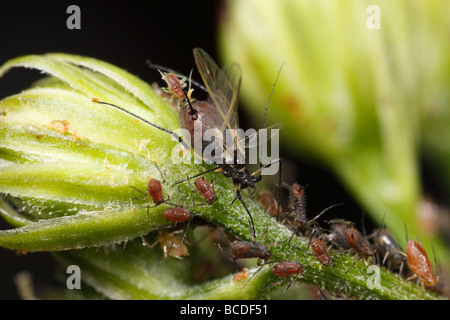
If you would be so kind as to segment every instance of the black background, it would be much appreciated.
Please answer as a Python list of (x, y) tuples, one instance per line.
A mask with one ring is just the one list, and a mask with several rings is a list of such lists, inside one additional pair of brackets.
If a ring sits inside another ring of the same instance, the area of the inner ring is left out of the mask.
[[(13, 1), (3, 2), (0, 9), (0, 65), (13, 57), (29, 54), (41, 54), (49, 52), (64, 52), (89, 56), (106, 61), (123, 68), (149, 82), (158, 81), (160, 77), (158, 73), (148, 68), (145, 62), (149, 58), (155, 63), (169, 67), (186, 74), (194, 67), (192, 48), (201, 47), (217, 61), (216, 32), (219, 19), (223, 13), (223, 3), (217, 0), (200, 2), (182, 1), (149, 1), (145, 2), (83, 1), (70, 2), (64, 1)], [(347, 216), (348, 212), (355, 214), (357, 224), (363, 210), (356, 205), (335, 178), (328, 172), (313, 164), (296, 160), (291, 162), (302, 174), (300, 184), (308, 184), (308, 207), (310, 212), (317, 213), (329, 205), (344, 201), (345, 206), (333, 210), (333, 218)], [(0, 248), (0, 299), (19, 299), (13, 280), (15, 274), (24, 270), (30, 270), (37, 285), (46, 283), (57, 285), (54, 275), (57, 265), (49, 254), (43, 253), (33, 253), (19, 257), (15, 252)], [(34, 81), (42, 77), (37, 71), (18, 68), (10, 71), (0, 79), (0, 98), (19, 92)], [(66, 21), (69, 16), (66, 11), (70, 4), (77, 4), (81, 10), (81, 30), (69, 30), (66, 26)], [(246, 129), (247, 118), (241, 105), (240, 122), (242, 127)], [(291, 182), (295, 180), (290, 172), (285, 172)], [(1, 220), (0, 226), (3, 230), (9, 227)]]

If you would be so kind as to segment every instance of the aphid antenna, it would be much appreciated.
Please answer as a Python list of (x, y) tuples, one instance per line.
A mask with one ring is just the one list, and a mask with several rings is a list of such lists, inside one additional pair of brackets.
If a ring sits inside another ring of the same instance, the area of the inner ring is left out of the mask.
[(355, 227), (355, 223), (354, 222), (343, 219), (339, 219), (339, 218), (337, 219), (333, 219), (325, 222), (330, 225), (333, 224), (341, 224), (346, 225), (351, 227)]
[(160, 175), (163, 180), (163, 183), (166, 183), (166, 177), (165, 173), (163, 173), (156, 163), (157, 162), (153, 162), (152, 160), (152, 162), (158, 171)]
[(313, 223), (325, 213), (331, 209), (342, 205), (345, 203), (336, 203), (338, 204), (334, 204), (328, 207), (323, 210), (317, 215), (308, 222), (308, 224), (311, 223)]
[(225, 252), (222, 248), (220, 244), (218, 243), (214, 243), (214, 247), (215, 245), (221, 252), (225, 259), (226, 259), (230, 262), (234, 264), (235, 263), (237, 263), (238, 259), (234, 258), (230, 258)]
[(123, 108), (108, 102), (101, 101), (96, 98), (91, 98), (92, 102), (113, 107), (134, 117), (144, 122), (145, 123), (150, 125), (158, 129), (170, 134), (187, 149), (189, 150), (192, 148), (184, 141), (185, 140), (181, 137), (176, 133), (170, 130), (166, 129), (147, 120)]
[(271, 99), (276, 85), (278, 81), (279, 77), (281, 73), (281, 71), (285, 63), (283, 61), (283, 63), (280, 68), (277, 75), (275, 82), (273, 85), (272, 89), (267, 102), (266, 104), (264, 117), (263, 122), (263, 127), (262, 127), (264, 130), (266, 123), (266, 118), (268, 109), (270, 102)]
[[(435, 252), (433, 244), (431, 244), (431, 246), (433, 254), (436, 270), (438, 270), (437, 272), (439, 272), (438, 265), (439, 265), (439, 260)], [(436, 281), (439, 281), (439, 274), (437, 274), (436, 279)]]
[(385, 225), (385, 221), (387, 210), (386, 208), (385, 211), (386, 212), (384, 212), (381, 224), (379, 230), (382, 230)]
[[(283, 67), (284, 65), (284, 61), (278, 72), (274, 83), (267, 102), (265, 107), (265, 111), (263, 120), (263, 124), (262, 128), (265, 129), (266, 125), (267, 114), (269, 105), (274, 91)], [(280, 202), (281, 194), (280, 188), (278, 188), (278, 192), (277, 217), (276, 221), (278, 222), (280, 213), (281, 206)], [(281, 180), (282, 174), (281, 176), (282, 168), (282, 163), (281, 159), (277, 159), (276, 161), (278, 161), (280, 165), (279, 172), (279, 179), (278, 184), (281, 185)], [(267, 164), (263, 166), (262, 167), (261, 157), (260, 160), (259, 158), (260, 166), (259, 172), (260, 170), (260, 177), (262, 174), (262, 169), (272, 164), (272, 161)]]
[(188, 77), (189, 81), (188, 79), (189, 83), (189, 87), (187, 88), (189, 88), (188, 92), (192, 91), (191, 90), (191, 85), (193, 81), (192, 78), (193, 70), (192, 68), (189, 74), (189, 79)]
[(362, 234), (366, 235), (367, 234), (365, 226), (365, 215), (366, 215), (364, 211), (363, 211), (361, 215), (361, 228)]

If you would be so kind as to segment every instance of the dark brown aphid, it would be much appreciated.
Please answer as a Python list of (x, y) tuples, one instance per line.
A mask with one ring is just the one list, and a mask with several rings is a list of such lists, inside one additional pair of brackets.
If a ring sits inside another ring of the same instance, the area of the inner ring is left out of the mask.
[(347, 225), (343, 224), (333, 224), (329, 227), (331, 232), (328, 236), (328, 241), (332, 242), (334, 244), (339, 248), (341, 248), (345, 250), (348, 250), (352, 248), (350, 247), (345, 239), (343, 231), (348, 227)]
[(310, 245), (314, 255), (316, 258), (321, 264), (319, 268), (319, 272), (320, 272), (322, 265), (328, 267), (332, 265), (334, 261), (333, 260), (330, 255), (328, 251), (328, 249), (324, 241), (318, 238), (313, 238)]
[(209, 205), (210, 204), (214, 203), (217, 199), (214, 190), (208, 180), (202, 177), (198, 177), (195, 181), (194, 184), (197, 190), (200, 194), (206, 201)]
[(433, 268), (430, 262), (427, 254), (425, 250), (421, 244), (416, 242), (412, 240), (408, 240), (407, 247), (407, 262), (409, 267), (415, 274), (407, 279), (410, 280), (415, 278), (419, 278), (423, 289), (425, 285), (426, 286), (431, 287), (436, 285), (439, 279), (433, 275)]
[(379, 254), (381, 258), (381, 265), (384, 265), (387, 261), (387, 268), (390, 270), (399, 270), (399, 276), (402, 272), (405, 264), (406, 257), (401, 253), (402, 250), (391, 235), (385, 229), (379, 230), (377, 229), (373, 234), (374, 242), (376, 245), (377, 254)]
[(267, 190), (261, 190), (258, 195), (258, 199), (259, 201), (270, 215), (274, 217), (278, 216), (279, 210), (278, 202), (277, 201), (272, 194), (272, 193)]
[(266, 261), (271, 257), (271, 253), (267, 246), (255, 242), (243, 241), (236, 241), (232, 243), (232, 252), (234, 257), (232, 262), (236, 262), (240, 259), (258, 258), (262, 260)]
[(148, 186), (148, 193), (152, 199), (155, 205), (157, 206), (163, 203), (164, 203), (164, 195), (163, 197), (161, 182), (158, 180), (153, 178), (149, 181)]
[(193, 217), (192, 213), (186, 209), (185, 208), (177, 207), (172, 207), (174, 208), (169, 208), (164, 211), (164, 216), (168, 222), (181, 222), (190, 221)]

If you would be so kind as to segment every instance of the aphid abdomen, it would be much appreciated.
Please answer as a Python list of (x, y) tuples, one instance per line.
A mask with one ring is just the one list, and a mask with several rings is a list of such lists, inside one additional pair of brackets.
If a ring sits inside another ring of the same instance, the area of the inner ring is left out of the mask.
[(345, 239), (349, 246), (353, 248), (360, 256), (365, 257), (373, 256), (375, 254), (375, 250), (372, 247), (367, 241), (361, 234), (359, 231), (353, 228), (347, 228), (343, 231)]
[(438, 281), (433, 273), (433, 269), (426, 252), (422, 245), (412, 240), (408, 240), (407, 249), (407, 261), (408, 265), (413, 272), (421, 279), (426, 286), (432, 286), (436, 285)]
[[(179, 116), (179, 123), (181, 128), (187, 130), (190, 136), (189, 137), (185, 136), (185, 139), (190, 142), (191, 149), (196, 147), (194, 146), (202, 146), (202, 151), (212, 142), (209, 140), (204, 138), (207, 130), (215, 129), (220, 130), (223, 124), (223, 120), (214, 105), (206, 101), (196, 101), (191, 104), (193, 109), (187, 106), (180, 109)], [(216, 135), (222, 134), (221, 132), (215, 132)], [(210, 130), (209, 134), (214, 133)]]
[(148, 188), (148, 192), (152, 199), (156, 206), (164, 202), (164, 198), (162, 192), (162, 187), (160, 181), (159, 181), (156, 179), (152, 179), (149, 181)]
[(291, 276), (296, 274), (303, 273), (304, 269), (303, 265), (297, 262), (283, 262), (278, 264), (273, 267), (272, 271), (274, 275), (281, 278), (284, 277)]
[(206, 201), (209, 205), (210, 204), (214, 203), (217, 199), (217, 198), (213, 189), (209, 182), (205, 178), (201, 177), (200, 177), (195, 180), (194, 184), (196, 188), (200, 194)]
[(317, 260), (322, 264), (326, 266), (330, 266), (333, 262), (328, 252), (328, 249), (325, 243), (321, 240), (317, 238), (316, 238), (311, 241), (311, 248)]
[(170, 222), (181, 222), (188, 221), (192, 219), (192, 213), (187, 210), (183, 208), (178, 208), (174, 207), (176, 208), (169, 208), (164, 211), (164, 215), (166, 219)]

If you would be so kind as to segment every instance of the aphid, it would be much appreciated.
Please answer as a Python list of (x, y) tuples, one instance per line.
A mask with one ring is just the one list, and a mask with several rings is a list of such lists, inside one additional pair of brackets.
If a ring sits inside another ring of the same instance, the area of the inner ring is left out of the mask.
[(180, 259), (184, 256), (188, 256), (189, 254), (187, 247), (184, 243), (184, 239), (181, 238), (173, 232), (168, 234), (159, 234), (157, 240), (163, 250), (165, 259), (169, 256), (174, 257)]
[(279, 212), (279, 208), (277, 200), (276, 200), (272, 194), (272, 193), (267, 190), (261, 190), (258, 195), (258, 199), (259, 201), (270, 215), (274, 217), (278, 216)]
[[(145, 195), (145, 199), (136, 199), (139, 200), (146, 201), (147, 197), (149, 196), (151, 197), (155, 207), (163, 203), (172, 204), (165, 199), (163, 194), (162, 185), (160, 181), (154, 178), (151, 178), (148, 183), (147, 192), (145, 193), (138, 189), (132, 186), (130, 187), (132, 188), (138, 192)], [(163, 178), (163, 182), (165, 182), (164, 174), (163, 173), (156, 164), (157, 163), (153, 163), (158, 171)], [(147, 216), (150, 208), (150, 204), (147, 208)]]
[(198, 177), (195, 181), (194, 184), (197, 190), (209, 205), (210, 204), (214, 203), (217, 199), (216, 195), (213, 188), (207, 179), (206, 179), (202, 177)]
[(291, 222), (294, 226), (293, 236), (297, 231), (301, 231), (304, 235), (308, 235), (312, 228), (315, 224), (317, 219), (321, 217), (328, 210), (337, 206), (342, 205), (341, 203), (330, 206), (325, 209), (320, 213), (313, 218), (309, 220), (306, 214), (306, 196), (305, 192), (306, 188), (296, 183), (291, 186), (287, 184), (283, 184), (283, 187), (289, 191), (288, 208), (287, 216), (291, 218)]
[(374, 256), (376, 252), (376, 248), (373, 247), (367, 240), (355, 227), (353, 222), (338, 219), (327, 222), (330, 224), (335, 224), (335, 223), (346, 226), (342, 228), (342, 234), (348, 246), (352, 250), (356, 253), (355, 258), (353, 264), (344, 274), (348, 273), (356, 264), (357, 258), (359, 254), (367, 268), (368, 266), (367, 258)]
[(407, 262), (409, 267), (415, 274), (411, 276), (407, 280), (418, 278), (421, 282), (422, 287), (424, 290), (424, 286), (430, 287), (435, 286), (438, 282), (438, 277), (435, 277), (433, 273), (433, 268), (430, 262), (427, 254), (425, 250), (421, 244), (416, 242), (412, 240), (408, 240), (407, 247)]
[(362, 257), (365, 258), (372, 256), (376, 253), (374, 249), (371, 245), (361, 234), (357, 229), (353, 228), (347, 228), (343, 231), (345, 239), (349, 246), (353, 248), (356, 252), (358, 254)]
[[(238, 240), (234, 241), (231, 245), (231, 250), (234, 257), (231, 259), (231, 262), (235, 263), (239, 261), (239, 259), (246, 259), (257, 258), (263, 261), (262, 266), (264, 266), (267, 262), (271, 256), (271, 252), (269, 248), (270, 245), (278, 245), (276, 244), (264, 245), (257, 241), (254, 237), (253, 233), (251, 233), (252, 237), (252, 242)], [(226, 256), (220, 245), (217, 243), (215, 244), (222, 252)], [(263, 239), (267, 233), (269, 227), (267, 226)], [(250, 232), (252, 227), (249, 222)]]
[(173, 72), (168, 73), (162, 72), (158, 70), (161, 74), (162, 78), (167, 84), (167, 88), (162, 88), (163, 91), (170, 94), (177, 99), (180, 103), (185, 101), (186, 96), (184, 92), (184, 88), (186, 87), (185, 79), (180, 80)]
[(266, 262), (270, 257), (271, 253), (268, 247), (264, 245), (255, 242), (243, 241), (234, 241), (231, 246), (232, 252), (234, 257), (232, 261), (236, 262), (240, 259), (258, 258)]
[(164, 253), (164, 257), (166, 258), (170, 256), (175, 258), (182, 259), (183, 256), (189, 255), (188, 250), (184, 242), (184, 235), (181, 239), (177, 234), (182, 230), (176, 230), (178, 231), (171, 232), (167, 234), (160, 232), (156, 240), (153, 244), (148, 244), (145, 238), (143, 238), (144, 243), (147, 247), (152, 248), (157, 244), (160, 245)]
[[(321, 228), (320, 227), (316, 227), (312, 229), (310, 237), (311, 237), (309, 245), (312, 251), (312, 254), (303, 250), (302, 248), (296, 247), (298, 249), (310, 256), (314, 256), (319, 263), (319, 274), (321, 271), (322, 266), (330, 267), (334, 262), (334, 260), (331, 256), (328, 249), (327, 245), (324, 240), (320, 239), (323, 237), (326, 237)], [(319, 233), (319, 236), (314, 236), (315, 233)]]
[(330, 233), (327, 238), (332, 243), (345, 250), (347, 250), (351, 249), (351, 248), (346, 241), (344, 235), (343, 231), (347, 228), (347, 225), (343, 224), (331, 224), (330, 229)]
[[(286, 261), (287, 262), (282, 262), (275, 265), (272, 269), (273, 274), (278, 277), (280, 278), (291, 277), (290, 282), (283, 292), (283, 293), (287, 291), (288, 289), (294, 282), (296, 280), (303, 275), (304, 271), (304, 266), (298, 262), (294, 262)], [(276, 283), (269, 284), (272, 285), (276, 285), (280, 284), (284, 282), (284, 280), (281, 281)], [(297, 275), (297, 278), (292, 276)]]
[(163, 197), (161, 182), (158, 180), (153, 178), (149, 181), (148, 186), (148, 193), (152, 199), (156, 207), (164, 202), (164, 195)]
[(329, 254), (327, 246), (324, 241), (318, 238), (313, 238), (310, 245), (314, 255), (316, 258), (321, 264), (319, 267), (319, 273), (321, 270), (322, 265), (328, 267), (332, 265), (334, 261)]
[(173, 208), (169, 208), (164, 211), (164, 216), (168, 222), (183, 222), (192, 220), (193, 216), (191, 212), (184, 208), (180, 207), (171, 207)]
[(283, 183), (283, 187), (289, 191), (288, 208), (288, 216), (292, 217), (294, 225), (300, 230), (304, 230), (308, 222), (306, 215), (306, 196), (305, 191), (306, 187), (304, 187), (296, 183), (291, 186)]
[(286, 262), (278, 263), (273, 267), (272, 271), (275, 276), (280, 277), (280, 278), (295, 275), (293, 274), (303, 273), (304, 269), (303, 265), (298, 262), (290, 262)]
[(368, 263), (366, 259), (367, 258), (375, 255), (376, 251), (368, 241), (361, 234), (356, 228), (350, 227), (352, 228), (347, 228), (343, 230), (344, 237), (349, 246), (356, 252), (355, 259), (352, 266), (345, 272), (345, 274), (349, 272), (356, 264), (356, 259), (358, 254), (362, 258), (367, 268), (368, 267)]
[(399, 270), (398, 275), (402, 274), (406, 259), (404, 255), (400, 254), (402, 250), (391, 235), (385, 229), (379, 230), (377, 229), (373, 234), (374, 242), (376, 245), (377, 254), (379, 254), (381, 258), (381, 265), (384, 265), (387, 261), (387, 266), (389, 270)]

